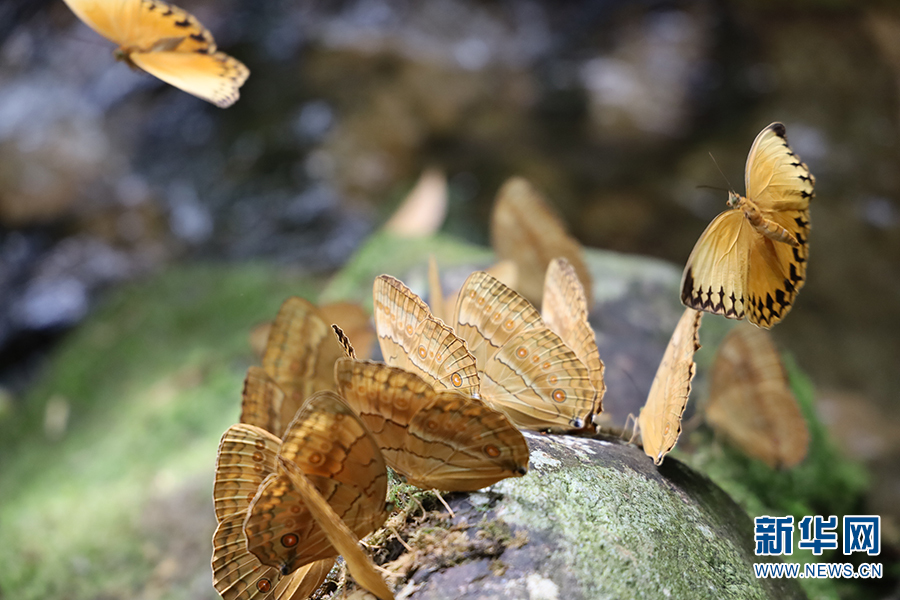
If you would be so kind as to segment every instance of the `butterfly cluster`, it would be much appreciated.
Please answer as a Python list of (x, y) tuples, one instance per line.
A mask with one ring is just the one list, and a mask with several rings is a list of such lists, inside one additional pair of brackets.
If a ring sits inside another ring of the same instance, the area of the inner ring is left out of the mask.
[(296, 296), (285, 301), (271, 327), (260, 367), (249, 367), (242, 395), (241, 423), (232, 426), (222, 437), (217, 458), (214, 497), (218, 525), (213, 541), (214, 586), (225, 599), (306, 597), (319, 586), (340, 553), (357, 582), (380, 598), (394, 597), (356, 542), (382, 525), (387, 516), (387, 466), (417, 486), (451, 491), (479, 489), (507, 477), (523, 476), (527, 471), (528, 448), (523, 436), (506, 417), (477, 398), (439, 387), (404, 369), (357, 359), (351, 344), (339, 328), (332, 329), (315, 306)]

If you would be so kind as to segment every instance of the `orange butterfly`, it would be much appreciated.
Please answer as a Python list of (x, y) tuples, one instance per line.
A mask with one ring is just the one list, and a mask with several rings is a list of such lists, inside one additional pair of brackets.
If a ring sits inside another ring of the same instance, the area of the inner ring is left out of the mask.
[(745, 172), (746, 198), (729, 191), (728, 206), (732, 209), (719, 214), (701, 235), (688, 260), (681, 283), (681, 299), (686, 306), (735, 319), (747, 318), (755, 325), (768, 328), (780, 321), (790, 310), (795, 297), (804, 284), (807, 265), (810, 222), (809, 205), (814, 193), (815, 178), (787, 144), (784, 124), (773, 123), (761, 131), (750, 149)]
[(101, 35), (119, 45), (113, 55), (133, 68), (138, 68), (186, 92), (223, 108), (230, 106), (239, 98), (239, 89), (249, 75), (247, 67), (233, 57), (218, 51), (212, 35), (195, 17), (182, 9), (158, 0), (64, 0), (77, 17)]

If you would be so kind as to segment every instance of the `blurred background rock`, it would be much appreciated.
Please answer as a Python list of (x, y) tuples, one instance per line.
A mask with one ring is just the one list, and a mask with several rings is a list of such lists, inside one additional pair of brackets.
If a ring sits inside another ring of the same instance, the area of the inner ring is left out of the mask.
[[(890, 2), (736, 0), (403, 1), (181, 0), (214, 34), (219, 46), (246, 63), (252, 73), (236, 105), (223, 111), (112, 60), (112, 46), (88, 29), (58, 0), (6, 0), (0, 4), (0, 399), (0, 414), (15, 406), (53, 342), (87, 315), (106, 289), (180, 262), (264, 260), (300, 273), (327, 274), (341, 266), (365, 237), (384, 220), (425, 167), (438, 166), (448, 174), (450, 201), (446, 232), (485, 244), (492, 196), (508, 175), (524, 175), (544, 191), (584, 245), (643, 254), (683, 264), (704, 226), (725, 207), (726, 193), (697, 185), (727, 187), (708, 154), (712, 154), (738, 192), (748, 147), (759, 130), (774, 120), (784, 121), (793, 148), (817, 177), (808, 281), (791, 314), (772, 334), (822, 389), (834, 430), (886, 480), (880, 502), (889, 507), (899, 499), (900, 369), (900, 11)], [(876, 443), (859, 445), (858, 436), (871, 436)]]

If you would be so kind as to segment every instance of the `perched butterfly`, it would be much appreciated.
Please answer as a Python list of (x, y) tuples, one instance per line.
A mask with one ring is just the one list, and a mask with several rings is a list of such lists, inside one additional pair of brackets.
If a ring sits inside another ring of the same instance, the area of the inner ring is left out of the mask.
[(277, 391), (272, 390), (270, 385), (260, 381), (264, 378), (258, 371), (253, 374), (257, 388), (250, 388), (250, 373), (244, 395), (244, 412), (248, 413), (248, 390), (260, 390), (256, 393), (271, 395), (273, 399), (272, 408), (266, 409), (271, 415), (268, 425), (255, 422), (276, 435), (281, 435), (305, 400), (316, 391), (334, 389), (334, 362), (345, 354), (329, 325), (315, 306), (304, 298), (292, 297), (284, 301), (272, 325), (262, 362), (264, 372), (284, 393), (284, 398), (279, 400)]
[(466, 341), (470, 353), (474, 356), (480, 380), (480, 395), (485, 401), (506, 413), (517, 426), (534, 430), (567, 431), (592, 427), (592, 416), (599, 411), (599, 391), (594, 388), (591, 371), (554, 331), (546, 326), (537, 310), (523, 297), (486, 273), (477, 271), (469, 277), (460, 291), (453, 317), (456, 334)]
[(324, 580), (334, 563), (333, 557), (311, 563), (285, 576), (276, 568), (264, 565), (248, 551), (243, 526), (249, 506), (263, 480), (276, 470), (277, 453), (282, 441), (266, 431), (252, 425), (238, 424), (228, 429), (221, 440), (217, 457), (214, 498), (216, 516), (219, 524), (213, 538), (213, 585), (225, 600), (288, 600), (308, 597)]
[(698, 334), (702, 313), (689, 308), (684, 311), (671, 337), (651, 386), (645, 406), (641, 410), (638, 420), (638, 424), (645, 453), (658, 465), (662, 463), (665, 455), (674, 447), (681, 432), (681, 421), (691, 390), (691, 383), (695, 373), (694, 353), (700, 347)]
[(595, 413), (601, 413), (601, 403), (606, 388), (604, 380), (604, 366), (599, 356), (595, 334), (588, 320), (589, 307), (584, 289), (573, 266), (564, 257), (551, 260), (546, 272), (541, 312), (545, 324), (561, 338), (575, 353), (588, 369), (592, 384), (597, 393), (597, 404)]
[(241, 62), (226, 54), (216, 51), (216, 45), (210, 32), (193, 16), (181, 9), (159, 0), (64, 0), (77, 17), (101, 35), (119, 45), (113, 54), (132, 68), (138, 68), (186, 92), (223, 108), (232, 105), (239, 97), (239, 89), (249, 75), (249, 71)]
[[(384, 459), (375, 438), (344, 400), (332, 391), (319, 391), (307, 400), (286, 432), (278, 453), (278, 459), (295, 464), (355, 535), (362, 537), (377, 529), (386, 518), (387, 473)], [(248, 549), (264, 565), (274, 567), (285, 575), (310, 562), (335, 557), (338, 551), (307, 505), (305, 491), (295, 489), (294, 480), (281, 464), (263, 482), (249, 506), (244, 526)]]
[(543, 276), (551, 260), (558, 257), (566, 258), (573, 267), (585, 289), (587, 304), (591, 306), (591, 277), (583, 258), (582, 246), (568, 234), (563, 223), (550, 208), (540, 193), (526, 180), (520, 177), (513, 177), (506, 181), (498, 193), (491, 217), (491, 243), (499, 258), (510, 260), (517, 265), (518, 282), (516, 287), (524, 297), (535, 304), (540, 301), (544, 283)]
[(378, 441), (388, 466), (406, 477), (409, 483), (426, 489), (435, 488), (446, 491), (474, 491), (508, 477), (519, 477), (527, 472), (529, 453), (525, 439), (503, 414), (491, 408), (476, 398), (468, 397), (452, 391), (440, 391), (412, 372), (379, 363), (343, 358), (335, 364), (335, 377), (340, 392)]
[(719, 348), (712, 368), (708, 401), (705, 408), (706, 420), (712, 427), (749, 455), (763, 461), (773, 468), (794, 466), (805, 458), (809, 441), (809, 435), (804, 417), (792, 392), (779, 354), (767, 332), (747, 326), (737, 326), (729, 333)]
[(681, 299), (686, 306), (735, 319), (748, 318), (751, 323), (766, 328), (778, 323), (790, 310), (795, 297), (805, 281), (810, 223), (809, 205), (814, 193), (815, 178), (787, 144), (784, 124), (773, 123), (761, 131), (753, 143), (746, 164), (745, 181), (747, 196), (743, 197), (733, 191), (729, 192), (728, 206), (732, 209), (719, 214), (701, 235), (688, 260), (681, 283)]

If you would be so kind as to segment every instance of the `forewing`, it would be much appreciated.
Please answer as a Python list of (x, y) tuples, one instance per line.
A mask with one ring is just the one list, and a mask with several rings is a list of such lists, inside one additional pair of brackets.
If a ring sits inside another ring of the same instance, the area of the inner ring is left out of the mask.
[(732, 319), (742, 319), (745, 315), (747, 299), (747, 281), (751, 248), (754, 238), (762, 237), (747, 222), (742, 212), (738, 210), (730, 210), (722, 213), (713, 220), (698, 240), (686, 264), (681, 283), (681, 301), (691, 308), (725, 316)]
[(790, 148), (786, 139), (784, 125), (776, 122), (763, 129), (754, 141), (748, 156), (745, 173), (745, 180), (747, 197), (753, 201), (764, 211), (795, 210), (806, 210), (813, 195), (815, 180), (808, 168)]
[(702, 313), (687, 307), (679, 320), (663, 356), (651, 386), (646, 403), (639, 415), (638, 420), (644, 451), (658, 465), (662, 463), (665, 455), (674, 447), (681, 432), (681, 421), (691, 390), (691, 384), (695, 371), (694, 354), (700, 346), (698, 334)]

